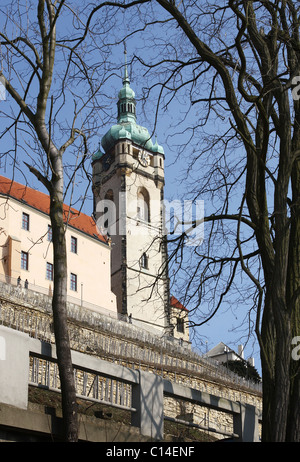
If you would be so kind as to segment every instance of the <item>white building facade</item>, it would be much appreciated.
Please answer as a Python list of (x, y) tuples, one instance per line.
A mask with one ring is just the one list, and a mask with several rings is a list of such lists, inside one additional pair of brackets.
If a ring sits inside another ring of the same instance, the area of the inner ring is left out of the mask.
[[(49, 209), (50, 200), (48, 195), (0, 176), (0, 250), (1, 254), (0, 263), (0, 278), (7, 282), (51, 295), (53, 290), (53, 248)], [(86, 306), (96, 311), (117, 313), (116, 296), (111, 290), (110, 267), (111, 249), (106, 239), (98, 233), (95, 222), (91, 217), (65, 206), (66, 242), (67, 246), (68, 290), (68, 300), (80, 305), (84, 301)]]

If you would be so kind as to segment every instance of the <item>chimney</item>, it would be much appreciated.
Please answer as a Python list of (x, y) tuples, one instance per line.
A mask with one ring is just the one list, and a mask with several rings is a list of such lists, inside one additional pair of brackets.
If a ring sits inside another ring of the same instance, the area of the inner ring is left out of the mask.
[(244, 359), (244, 349), (243, 345), (239, 345), (238, 348), (238, 353), (240, 357)]
[(248, 359), (248, 363), (252, 366), (254, 367), (254, 359), (255, 358), (251, 357)]

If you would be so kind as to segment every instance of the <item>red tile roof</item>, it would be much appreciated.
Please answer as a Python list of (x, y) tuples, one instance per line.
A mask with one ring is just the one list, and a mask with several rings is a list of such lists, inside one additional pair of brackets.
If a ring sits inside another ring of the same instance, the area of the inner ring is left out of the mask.
[[(28, 205), (48, 215), (49, 215), (50, 205), (50, 197), (46, 194), (28, 187), (0, 175), (0, 194), (15, 198), (15, 199)], [(64, 204), (64, 211), (65, 223), (67, 223), (74, 228), (87, 234), (103, 242), (107, 242), (107, 238), (99, 233), (95, 222), (93, 218), (68, 206), (69, 205)]]
[(186, 307), (179, 302), (174, 296), (171, 296), (170, 298), (170, 302), (171, 306), (187, 311), (188, 311)]

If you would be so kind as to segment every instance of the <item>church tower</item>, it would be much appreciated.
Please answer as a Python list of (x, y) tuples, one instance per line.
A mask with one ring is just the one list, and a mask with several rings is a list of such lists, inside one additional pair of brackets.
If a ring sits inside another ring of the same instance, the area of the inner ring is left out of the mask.
[(98, 226), (102, 232), (107, 232), (111, 240), (112, 251), (111, 258), (112, 291), (117, 295), (118, 313), (129, 317), (135, 325), (162, 333), (169, 332), (170, 325), (169, 312), (169, 294), (166, 247), (162, 226), (162, 208), (164, 189), (164, 149), (157, 142), (153, 143), (147, 129), (137, 124), (135, 92), (130, 87), (125, 53), (125, 68), (122, 87), (118, 95), (117, 110), (118, 108), (117, 124), (112, 126), (103, 137), (98, 152), (93, 155), (93, 179), (94, 213)]

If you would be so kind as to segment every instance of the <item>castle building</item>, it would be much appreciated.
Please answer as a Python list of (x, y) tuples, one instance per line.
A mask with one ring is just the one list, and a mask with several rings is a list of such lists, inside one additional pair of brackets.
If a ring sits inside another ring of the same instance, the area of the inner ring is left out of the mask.
[[(147, 129), (137, 124), (135, 94), (130, 85), (126, 64), (123, 85), (118, 95), (118, 113), (117, 124), (112, 126), (101, 140), (102, 150), (98, 150), (92, 157), (94, 210), (91, 217), (64, 204), (67, 249), (68, 285), (68, 301), (95, 311), (102, 312), (162, 336), (171, 337), (189, 343), (188, 310), (174, 297), (170, 297), (169, 290), (166, 237), (164, 233), (163, 212), (164, 190), (164, 150), (157, 142), (153, 143)], [(48, 195), (1, 176), (0, 178), (0, 279), (25, 288), (51, 295), (53, 288), (53, 256), (49, 210), (50, 200)]]
[[(0, 178), (0, 280), (31, 290), (51, 295), (53, 290), (53, 263), (52, 234), (49, 213), (50, 199), (48, 195), (1, 176)], [(68, 299), (80, 306), (84, 301), (86, 306), (96, 311), (107, 312), (117, 317), (116, 296), (111, 290), (110, 267), (111, 250), (107, 239), (98, 232), (95, 222), (91, 217), (65, 205), (64, 212), (66, 227), (67, 258), (68, 274)]]
[(164, 236), (162, 208), (164, 197), (164, 150), (156, 141), (153, 145), (148, 129), (137, 124), (135, 94), (130, 85), (126, 61), (122, 87), (118, 94), (117, 111), (117, 124), (113, 125), (102, 138), (100, 147), (93, 157), (93, 174), (94, 214), (98, 225), (104, 233), (107, 232), (111, 240), (112, 250), (112, 289), (117, 296), (118, 312), (128, 316), (144, 327), (152, 327), (163, 333), (170, 333), (172, 329), (170, 321), (170, 307), (165, 237)]
[[(50, 201), (48, 195), (4, 177), (0, 175), (0, 280), (19, 287), (52, 296), (53, 289), (53, 252), (51, 238), (51, 227), (49, 215), (49, 207)], [(157, 326), (153, 323), (144, 322), (143, 318), (137, 319), (130, 315), (122, 316), (117, 308), (117, 297), (111, 286), (112, 275), (111, 270), (116, 262), (111, 261), (113, 248), (107, 235), (101, 235), (93, 218), (64, 204), (64, 212), (66, 227), (67, 259), (68, 273), (68, 301), (72, 303), (109, 316), (131, 322), (157, 334)], [(172, 295), (169, 302), (170, 319), (172, 330), (166, 333), (179, 340), (189, 342), (188, 317), (188, 310)], [(114, 290), (122, 294), (117, 285)]]

